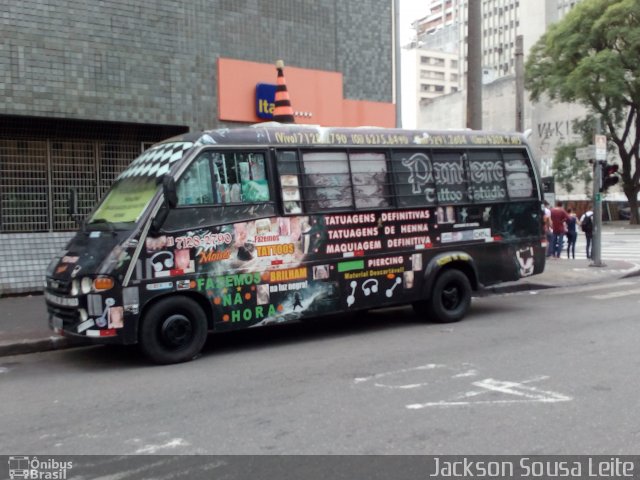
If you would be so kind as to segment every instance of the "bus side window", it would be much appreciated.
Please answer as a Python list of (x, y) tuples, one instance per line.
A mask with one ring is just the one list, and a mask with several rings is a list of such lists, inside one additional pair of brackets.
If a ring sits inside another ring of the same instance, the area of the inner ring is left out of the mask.
[(479, 203), (494, 202), (498, 201), (502, 202), (508, 200), (504, 171), (504, 166), (499, 151), (495, 150), (472, 150), (468, 153), (469, 161), (469, 169), (470, 191), (473, 203)]
[(265, 161), (263, 153), (227, 152), (223, 153), (215, 152), (213, 159), (213, 169), (216, 197), (216, 203), (224, 204), (247, 203), (258, 203), (270, 200), (269, 188), (265, 172)]
[(302, 213), (301, 202), (299, 168), (297, 157), (297, 152), (291, 151), (286, 151), (282, 152), (278, 152), (278, 170), (280, 177), (281, 191), (284, 210), (285, 214), (298, 214)]
[(436, 186), (434, 180), (431, 155), (429, 151), (401, 150), (397, 150), (392, 153), (392, 160), (393, 178), (397, 199), (397, 203), (399, 207), (432, 206), (436, 204)]
[(327, 151), (325, 152), (307, 152), (303, 153), (304, 170), (306, 183), (305, 188), (305, 201), (308, 213), (342, 208), (353, 208), (352, 191), (349, 172), (349, 165), (347, 159), (347, 153), (342, 151)]
[(181, 178), (177, 184), (178, 206), (213, 204), (214, 199), (210, 166), (210, 154), (204, 154), (195, 160)]
[(461, 204), (469, 202), (465, 163), (467, 159), (466, 152), (458, 151), (445, 151), (436, 150), (433, 154), (433, 171), (438, 193), (438, 204)]
[(360, 209), (367, 208), (390, 207), (389, 196), (389, 189), (387, 173), (387, 161), (384, 153), (365, 152), (367, 153), (350, 153), (349, 157), (356, 208)]
[(193, 162), (179, 180), (177, 186), (178, 206), (201, 205), (211, 205), (266, 202), (270, 200), (269, 189), (265, 172), (265, 159), (263, 153), (229, 152), (205, 152)]
[(503, 151), (507, 188), (510, 199), (528, 199), (536, 196), (536, 190), (534, 187), (533, 175), (525, 151)]

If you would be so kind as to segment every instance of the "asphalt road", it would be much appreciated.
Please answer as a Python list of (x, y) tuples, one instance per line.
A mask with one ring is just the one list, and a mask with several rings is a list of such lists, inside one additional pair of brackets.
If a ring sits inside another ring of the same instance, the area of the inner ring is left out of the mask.
[(202, 357), (192, 363), (161, 367), (151, 366), (134, 349), (95, 347), (0, 358), (0, 453), (11, 454), (546, 454), (632, 454), (640, 451), (640, 427), (637, 420), (640, 320), (640, 278), (636, 277), (609, 284), (474, 298), (470, 317), (454, 325), (421, 324), (407, 307), (373, 312), (359, 318), (336, 317), (326, 321), (211, 336)]

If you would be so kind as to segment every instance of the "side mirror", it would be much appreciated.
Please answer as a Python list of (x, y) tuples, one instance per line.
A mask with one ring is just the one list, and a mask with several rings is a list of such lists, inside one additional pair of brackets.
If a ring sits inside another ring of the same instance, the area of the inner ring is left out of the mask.
[(165, 175), (162, 180), (162, 185), (163, 189), (164, 199), (169, 208), (175, 208), (178, 202), (176, 185), (173, 176)]
[(171, 209), (176, 207), (178, 202), (175, 180), (170, 175), (165, 175), (162, 179), (162, 186), (164, 198), (164, 204), (161, 206), (151, 224), (151, 231), (156, 233), (159, 232)]

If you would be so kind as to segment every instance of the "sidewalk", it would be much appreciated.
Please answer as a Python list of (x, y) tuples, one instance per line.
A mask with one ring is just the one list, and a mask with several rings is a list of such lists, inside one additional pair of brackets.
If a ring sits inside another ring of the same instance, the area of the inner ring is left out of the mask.
[[(48, 329), (46, 309), (43, 294), (0, 298), (0, 356), (22, 354), (67, 348), (84, 345), (81, 341), (55, 335)], [(557, 259), (548, 258), (544, 273), (514, 282), (507, 282), (487, 289), (484, 294), (513, 292), (599, 283), (606, 283), (614, 280), (631, 276), (640, 275), (640, 265), (625, 261), (604, 259), (605, 267), (590, 267), (590, 261), (585, 259), (569, 260), (565, 258)]]

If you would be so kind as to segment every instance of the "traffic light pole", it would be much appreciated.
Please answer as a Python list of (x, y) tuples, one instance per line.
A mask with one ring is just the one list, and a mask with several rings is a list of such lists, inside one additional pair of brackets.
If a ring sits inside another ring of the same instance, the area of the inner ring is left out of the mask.
[(591, 256), (592, 260), (590, 266), (597, 267), (602, 267), (607, 266), (602, 262), (601, 255), (601, 242), (602, 220), (602, 195), (600, 191), (602, 183), (602, 172), (601, 161), (596, 160), (593, 164), (594, 165), (593, 174), (593, 230)]

